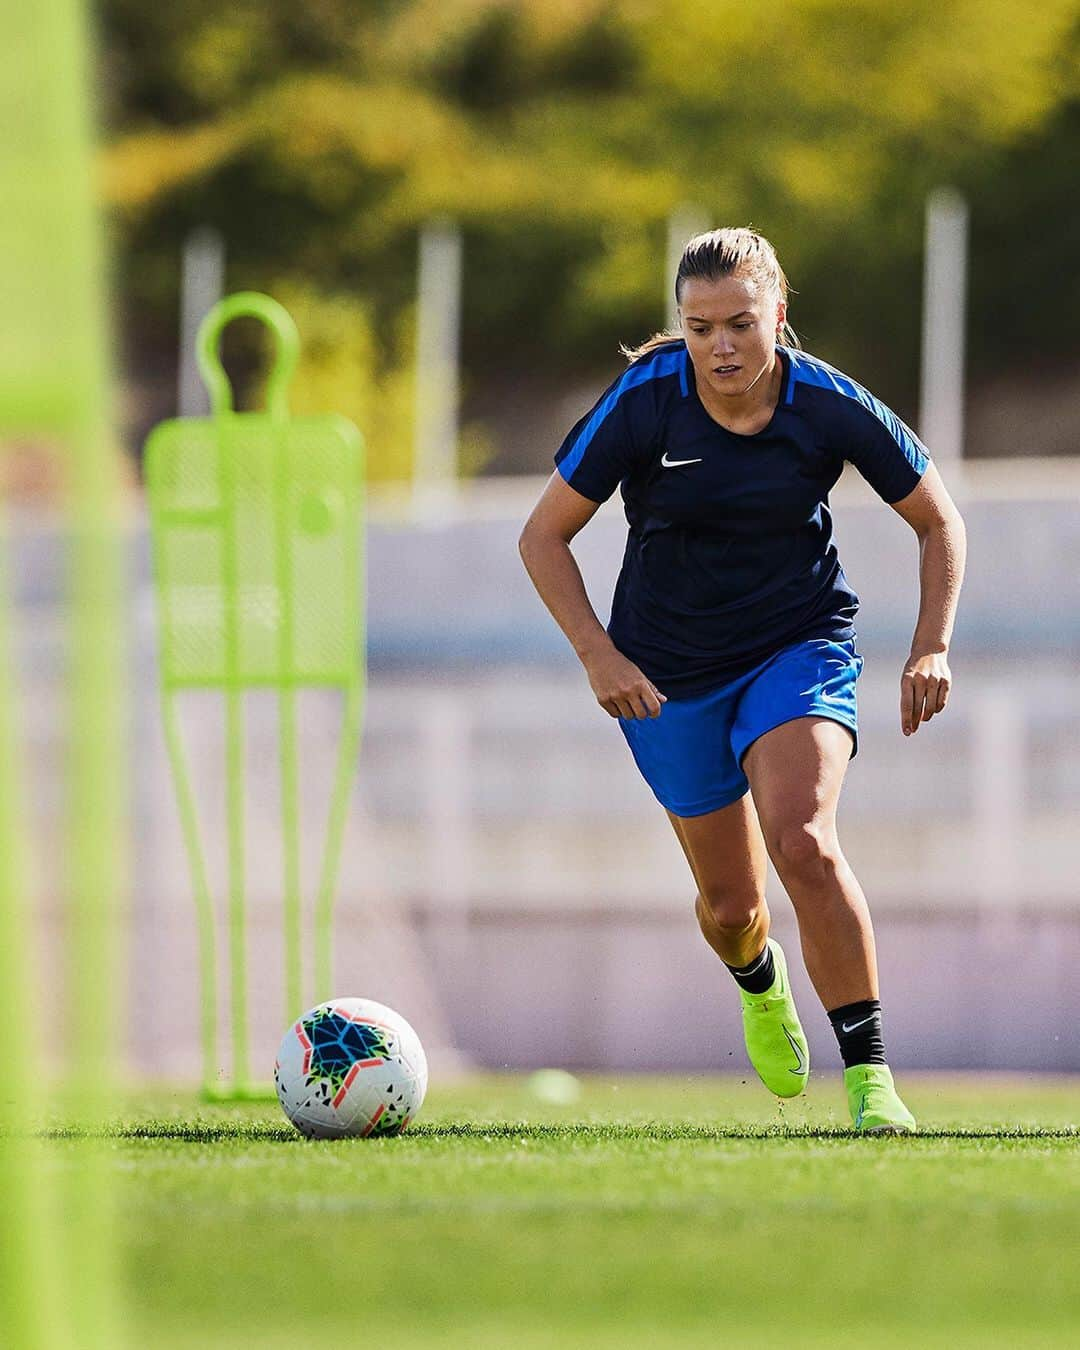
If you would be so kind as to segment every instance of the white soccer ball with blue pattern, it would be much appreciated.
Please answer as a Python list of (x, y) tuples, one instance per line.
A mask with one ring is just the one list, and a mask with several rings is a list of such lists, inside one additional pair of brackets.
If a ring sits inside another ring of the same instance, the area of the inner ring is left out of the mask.
[(407, 1020), (388, 1007), (368, 999), (343, 998), (320, 1004), (305, 1013), (285, 1032), (275, 1066), (274, 1079), (279, 1100), (286, 1117), (307, 1138), (325, 1138), (386, 1136), (400, 1134), (416, 1116), (425, 1098), (428, 1076), (426, 1057), (419, 1038)]

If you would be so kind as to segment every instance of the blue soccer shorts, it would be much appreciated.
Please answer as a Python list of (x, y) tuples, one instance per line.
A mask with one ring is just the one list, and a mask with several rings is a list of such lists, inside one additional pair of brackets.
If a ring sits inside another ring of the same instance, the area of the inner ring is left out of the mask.
[(685, 699), (669, 699), (656, 719), (618, 719), (639, 769), (661, 805), (676, 816), (696, 816), (722, 808), (743, 796), (750, 786), (741, 766), (745, 753), (757, 738), (785, 722), (804, 717), (822, 717), (838, 722), (852, 733), (852, 758), (858, 749), (856, 682), (864, 664), (852, 640), (841, 642), (815, 638), (787, 647), (737, 679), (704, 694)]

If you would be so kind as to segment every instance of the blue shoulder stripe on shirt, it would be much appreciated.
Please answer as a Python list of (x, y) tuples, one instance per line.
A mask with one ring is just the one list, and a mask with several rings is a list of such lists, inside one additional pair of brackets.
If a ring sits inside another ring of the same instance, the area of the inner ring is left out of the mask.
[(884, 425), (914, 469), (921, 474), (925, 471), (929, 455), (928, 449), (910, 429), (886, 406), (855, 381), (819, 359), (793, 348), (786, 348), (789, 361), (789, 377), (784, 403), (790, 405), (794, 399), (795, 386), (799, 383), (832, 390), (861, 404)]
[(687, 392), (685, 363), (686, 349), (681, 346), (672, 350), (661, 350), (654, 356), (630, 367), (597, 407), (583, 428), (572, 449), (558, 466), (564, 479), (569, 481), (581, 462), (588, 447), (599, 428), (625, 393), (652, 380), (678, 374), (684, 397)]

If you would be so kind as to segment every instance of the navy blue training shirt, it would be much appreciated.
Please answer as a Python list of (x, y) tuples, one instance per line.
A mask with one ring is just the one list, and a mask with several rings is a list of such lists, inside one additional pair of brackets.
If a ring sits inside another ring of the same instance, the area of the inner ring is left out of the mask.
[(888, 504), (901, 500), (916, 487), (929, 462), (926, 447), (894, 413), (848, 376), (803, 351), (778, 346), (784, 370), (780, 397), (772, 419), (762, 431), (746, 436), (720, 427), (700, 402), (686, 345), (681, 340), (659, 346), (635, 361), (572, 430), (555, 457), (561, 475), (579, 494), (601, 503), (620, 487), (630, 530), (607, 629), (613, 641), (668, 697), (689, 697), (727, 683), (792, 643), (813, 638), (852, 639), (859, 599), (846, 580), (834, 545), (828, 496), (847, 459)]

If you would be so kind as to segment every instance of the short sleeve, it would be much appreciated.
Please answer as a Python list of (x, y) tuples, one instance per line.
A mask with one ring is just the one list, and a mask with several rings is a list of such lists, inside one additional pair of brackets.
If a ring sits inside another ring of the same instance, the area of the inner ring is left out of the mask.
[(635, 467), (643, 449), (652, 439), (656, 402), (648, 375), (638, 367), (632, 367), (611, 385), (593, 407), (572, 429), (555, 456), (555, 462), (563, 479), (580, 494), (596, 502), (606, 501)]
[(915, 489), (926, 470), (930, 457), (926, 447), (912, 430), (886, 406), (869, 395), (866, 402), (850, 402), (845, 437), (844, 458), (851, 462), (884, 501), (891, 504), (901, 500)]

